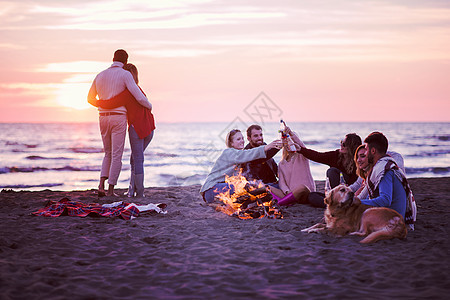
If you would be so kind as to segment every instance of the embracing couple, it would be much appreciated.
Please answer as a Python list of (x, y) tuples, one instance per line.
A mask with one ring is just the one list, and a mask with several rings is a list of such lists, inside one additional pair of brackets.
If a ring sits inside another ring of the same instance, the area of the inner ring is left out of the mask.
[[(144, 151), (149, 144), (153, 137), (155, 127), (154, 118), (152, 114), (152, 106), (145, 94), (138, 85), (138, 72), (136, 66), (128, 63), (128, 53), (124, 50), (120, 49), (114, 52), (113, 64), (107, 69), (99, 73), (94, 80), (88, 94), (88, 102), (94, 106), (98, 107), (99, 115), (99, 125), (105, 154), (102, 164), (98, 193), (99, 196), (114, 196), (114, 189), (117, 183), (121, 169), (127, 126), (127, 122), (131, 149), (130, 163), (131, 167), (131, 174), (129, 188), (127, 192), (128, 197), (144, 197)], [(105, 191), (105, 183), (108, 179), (108, 189)]]

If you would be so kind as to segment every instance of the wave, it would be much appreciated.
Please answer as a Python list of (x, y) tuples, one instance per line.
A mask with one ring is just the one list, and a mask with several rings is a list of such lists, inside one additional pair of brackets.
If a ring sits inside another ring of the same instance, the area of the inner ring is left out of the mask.
[(31, 160), (70, 160), (70, 158), (64, 157), (46, 157), (35, 155), (30, 155), (32, 156), (27, 156), (26, 159)]
[(23, 146), (27, 148), (31, 148), (31, 149), (39, 147), (38, 146), (38, 144), (25, 144), (17, 142), (6, 141), (5, 145), (8, 146)]
[(443, 136), (437, 136), (436, 138), (441, 141), (450, 141), (450, 135), (447, 135)]
[(425, 139), (436, 139), (440, 141), (450, 141), (450, 135), (446, 134), (440, 135), (430, 135), (425, 137)]
[(450, 173), (450, 167), (432, 167), (414, 168), (410, 168), (406, 167), (406, 174), (417, 174), (424, 173), (443, 174)]
[(193, 162), (180, 161), (176, 162), (164, 163), (149, 161), (150, 162), (145, 161), (144, 167), (156, 167), (175, 166), (187, 167), (191, 166), (193, 167), (204, 166), (211, 167), (214, 163), (214, 161), (210, 161), (205, 159), (203, 161)]
[(39, 188), (44, 187), (42, 188), (49, 187), (53, 187), (65, 185), (62, 183), (45, 183), (47, 184), (29, 185), (24, 185), (20, 184), (16, 185), (10, 185), (0, 186), (0, 188), (5, 189), (17, 189), (34, 188)]
[(312, 145), (316, 145), (323, 144), (323, 141), (313, 140), (303, 140), (303, 142), (304, 144), (309, 146)]
[(163, 180), (167, 186), (183, 186), (196, 184), (200, 184), (204, 181), (206, 176), (198, 174), (190, 175), (186, 176), (169, 174), (159, 174), (159, 175)]
[(430, 152), (420, 152), (412, 154), (406, 155), (404, 156), (406, 157), (433, 157), (445, 155), (450, 154), (450, 150), (445, 149), (441, 149), (439, 150), (438, 150)]
[(176, 157), (180, 156), (178, 154), (168, 153), (155, 153), (153, 154), (159, 157)]
[(90, 147), (73, 147), (68, 149), (75, 153), (100, 153), (104, 152), (102, 148)]
[(0, 174), (13, 173), (28, 173), (44, 171), (98, 171), (102, 170), (98, 167), (94, 167), (90, 166), (81, 167), (65, 166), (63, 167), (54, 168), (38, 167), (1, 167), (0, 170)]

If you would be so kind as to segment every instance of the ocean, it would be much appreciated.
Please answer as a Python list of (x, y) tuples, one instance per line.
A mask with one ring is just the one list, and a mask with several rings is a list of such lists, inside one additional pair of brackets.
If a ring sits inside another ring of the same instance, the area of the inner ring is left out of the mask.
[[(46, 189), (67, 191), (97, 188), (103, 154), (101, 137), (97, 123), (54, 123), (48, 124), (0, 123), (0, 188), (18, 190), (41, 190)], [(389, 140), (389, 149), (403, 154), (407, 177), (437, 177), (450, 176), (450, 123), (291, 123), (286, 120), (288, 126), (295, 131), (309, 148), (319, 151), (330, 151), (338, 148), (346, 133), (355, 132), (363, 139), (372, 131), (382, 131)], [(230, 123), (159, 123), (152, 141), (145, 153), (145, 187), (202, 184), (216, 159), (226, 147), (224, 141), (226, 134), (230, 129), (237, 128), (245, 133), (247, 123), (234, 121)], [(127, 188), (130, 174), (129, 160), (130, 150), (127, 136), (122, 169), (117, 188)], [(279, 122), (263, 124), (264, 140), (269, 142), (279, 137)], [(314, 180), (324, 180), (327, 166), (311, 162), (311, 170)], [(280, 153), (274, 158), (278, 162), (281, 157)]]

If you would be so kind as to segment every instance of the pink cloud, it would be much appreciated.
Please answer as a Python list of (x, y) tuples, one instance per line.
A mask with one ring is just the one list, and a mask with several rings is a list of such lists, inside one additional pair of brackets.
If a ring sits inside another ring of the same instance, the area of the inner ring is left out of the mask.
[[(138, 1), (131, 4), (126, 1), (96, 1), (55, 3), (42, 1), (37, 5), (31, 2), (10, 2), (0, 12), (0, 28), (2, 36), (0, 55), (6, 59), (0, 78), (0, 120), (26, 121), (36, 111), (34, 107), (42, 107), (42, 116), (33, 116), (35, 120), (58, 120), (63, 116), (71, 120), (71, 112), (62, 106), (61, 97), (71, 94), (65, 101), (85, 101), (89, 85), (95, 75), (110, 64), (114, 50), (124, 48), (130, 53), (130, 61), (138, 65), (142, 87), (149, 95), (159, 121), (231, 121), (260, 91), (265, 91), (278, 102), (288, 116), (294, 121), (360, 120), (391, 121), (397, 117), (384, 114), (380, 106), (405, 107), (406, 113), (397, 118), (407, 121), (449, 121), (450, 117), (443, 113), (449, 110), (450, 90), (446, 82), (450, 75), (450, 40), (450, 7), (446, 2), (380, 1), (367, 2), (325, 1), (304, 3), (263, 1), (257, 2), (227, 1), (225, 6), (218, 1)], [(96, 110), (88, 107), (84, 112), (73, 112), (78, 118), (96, 121)], [(11, 108), (15, 105), (21, 105), (20, 113)], [(27, 112), (22, 103), (31, 108)]]

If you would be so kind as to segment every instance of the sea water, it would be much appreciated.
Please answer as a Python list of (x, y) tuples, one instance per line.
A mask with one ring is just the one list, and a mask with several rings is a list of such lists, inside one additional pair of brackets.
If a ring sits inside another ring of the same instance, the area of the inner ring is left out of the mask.
[[(39, 190), (45, 189), (56, 190), (90, 189), (97, 187), (103, 155), (102, 143), (98, 123), (62, 123), (42, 124), (0, 123), (0, 189)], [(450, 176), (450, 123), (290, 123), (286, 120), (288, 126), (297, 133), (308, 148), (320, 151), (329, 151), (338, 149), (345, 134), (355, 132), (363, 139), (372, 131), (382, 131), (389, 140), (389, 149), (403, 154), (407, 177), (435, 177)], [(158, 123), (153, 139), (145, 153), (145, 186), (175, 186), (197, 184), (202, 184), (218, 156), (226, 147), (224, 142), (226, 134), (229, 130), (236, 127), (245, 134), (246, 127), (239, 124), (225, 123)], [(117, 188), (127, 188), (130, 175), (129, 159), (130, 149), (127, 136), (123, 160), (123, 165)], [(279, 123), (265, 123), (263, 127), (264, 138), (267, 143), (279, 137)], [(312, 175), (315, 180), (324, 180), (327, 166), (310, 161)], [(274, 158), (278, 163), (281, 157), (280, 152)]]

